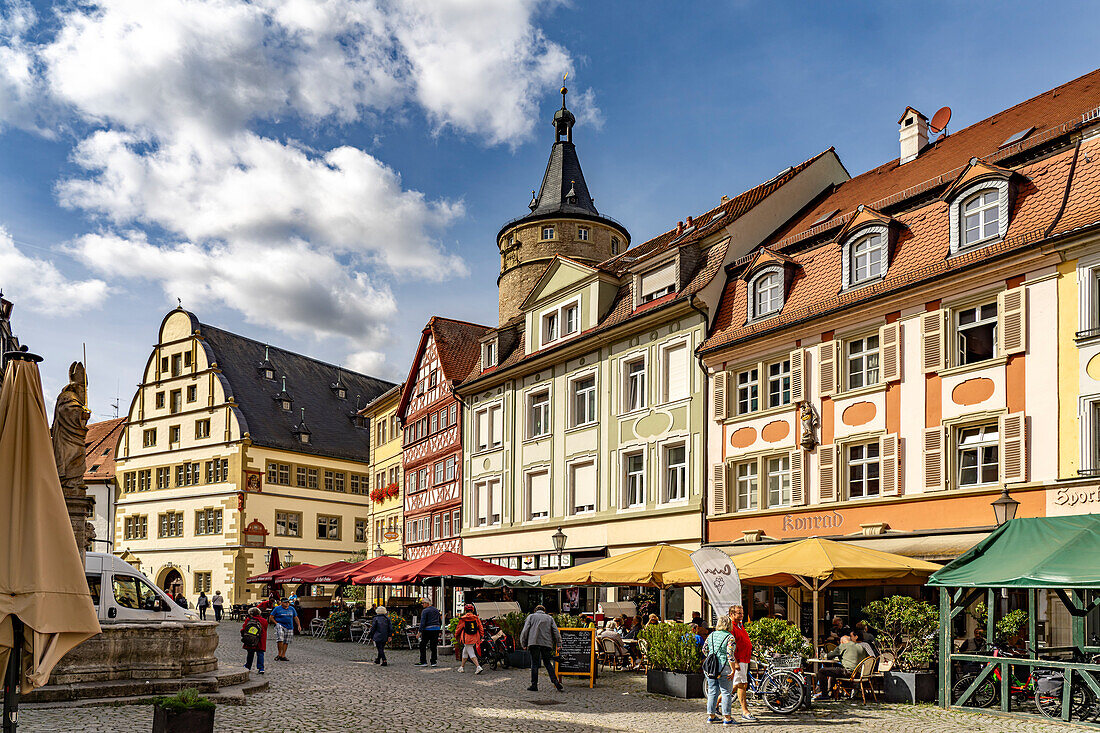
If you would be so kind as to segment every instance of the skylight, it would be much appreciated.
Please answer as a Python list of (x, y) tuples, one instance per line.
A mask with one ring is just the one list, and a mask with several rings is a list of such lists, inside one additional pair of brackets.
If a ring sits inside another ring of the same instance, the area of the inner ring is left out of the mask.
[(716, 221), (722, 218), (726, 215), (727, 211), (723, 209), (722, 211), (717, 212), (708, 220), (708, 224)]
[(1003, 148), (1013, 144), (1022, 140), (1028, 136), (1036, 129), (1032, 126), (1023, 129), (1015, 133), (999, 145), (999, 148)]
[(825, 213), (812, 223), (811, 226), (815, 226), (819, 224), (823, 223), (829, 220), (839, 213), (840, 209), (835, 209)]

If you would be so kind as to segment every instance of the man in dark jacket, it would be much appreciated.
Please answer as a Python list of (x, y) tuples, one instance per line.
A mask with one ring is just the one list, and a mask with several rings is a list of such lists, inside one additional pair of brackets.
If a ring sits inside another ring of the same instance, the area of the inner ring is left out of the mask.
[(437, 646), (442, 627), (442, 617), (440, 611), (426, 598), (421, 598), (423, 608), (420, 618), (420, 641), (419, 645), (420, 659), (416, 666), (428, 666), (427, 655), (427, 649), (431, 649), (430, 666), (437, 667)]
[(543, 606), (539, 604), (531, 615), (527, 617), (520, 635), (520, 645), (529, 651), (531, 658), (531, 685), (528, 691), (537, 691), (538, 670), (541, 662), (546, 668), (549, 679), (560, 693), (565, 689), (557, 678), (554, 669), (554, 654), (561, 644), (561, 634), (554, 619), (546, 613)]
[(373, 609), (375, 613), (372, 623), (370, 637), (376, 646), (377, 652), (374, 663), (383, 666), (387, 666), (387, 661), (385, 653), (385, 645), (392, 634), (392, 625), (388, 616), (388, 612), (384, 605)]

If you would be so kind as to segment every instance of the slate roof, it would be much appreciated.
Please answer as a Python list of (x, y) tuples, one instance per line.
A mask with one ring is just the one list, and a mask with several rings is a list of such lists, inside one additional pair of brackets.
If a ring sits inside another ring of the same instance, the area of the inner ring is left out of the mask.
[[(235, 400), (242, 427), (255, 445), (317, 455), (364, 461), (369, 460), (369, 430), (354, 427), (351, 417), (361, 407), (395, 385), (391, 382), (364, 375), (199, 322), (198, 329), (203, 341), (210, 351), (208, 358), (218, 364), (227, 392)], [(308, 444), (299, 443), (292, 431), (301, 420), (303, 406), (312, 441)], [(282, 376), (286, 376), (286, 390), (292, 400), (292, 411), (283, 411), (272, 397), (282, 389)], [(265, 359), (265, 349), (275, 373), (276, 381), (262, 379), (258, 367)], [(346, 399), (339, 399), (331, 387), (338, 380), (347, 388)]]
[(115, 475), (115, 459), (118, 443), (127, 418), (121, 417), (113, 419), (89, 424), (85, 440), (86, 464), (85, 481), (103, 481), (113, 479)]

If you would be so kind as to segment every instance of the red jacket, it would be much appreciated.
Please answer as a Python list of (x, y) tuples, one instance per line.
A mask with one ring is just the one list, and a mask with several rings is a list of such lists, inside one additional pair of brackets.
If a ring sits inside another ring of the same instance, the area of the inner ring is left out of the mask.
[(255, 651), (266, 651), (266, 645), (268, 626), (268, 619), (264, 618), (261, 616), (256, 617), (248, 616), (242, 625), (241, 630), (243, 632), (249, 621), (254, 618), (261, 624), (260, 643), (258, 647)]
[(735, 661), (738, 663), (750, 663), (752, 656), (752, 643), (747, 633), (742, 624), (736, 622), (732, 624), (731, 633), (734, 637), (736, 643), (735, 654)]
[[(459, 622), (455, 632), (457, 639), (464, 644), (479, 646), (484, 635), (484, 627), (479, 617), (475, 613), (469, 612), (464, 614), (459, 618)], [(470, 634), (465, 631), (466, 621), (471, 618), (476, 624), (477, 628), (477, 633)]]

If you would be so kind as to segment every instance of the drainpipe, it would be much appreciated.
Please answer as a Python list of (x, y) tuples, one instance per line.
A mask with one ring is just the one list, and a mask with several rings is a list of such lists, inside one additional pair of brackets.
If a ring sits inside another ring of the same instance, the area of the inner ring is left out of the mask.
[[(706, 454), (708, 447), (708, 407), (709, 387), (708, 372), (701, 356), (696, 352), (696, 358), (703, 377), (702, 392), (702, 429), (701, 442), (703, 457), (703, 464), (701, 487), (701, 532), (700, 537), (702, 546), (707, 538), (707, 526), (708, 490)], [(689, 306), (703, 317), (704, 335), (708, 321), (708, 313), (695, 304), (696, 295), (692, 294), (688, 301)], [(706, 613), (708, 604), (705, 594), (701, 592), (702, 608), (703, 617), (707, 619), (710, 615)]]

